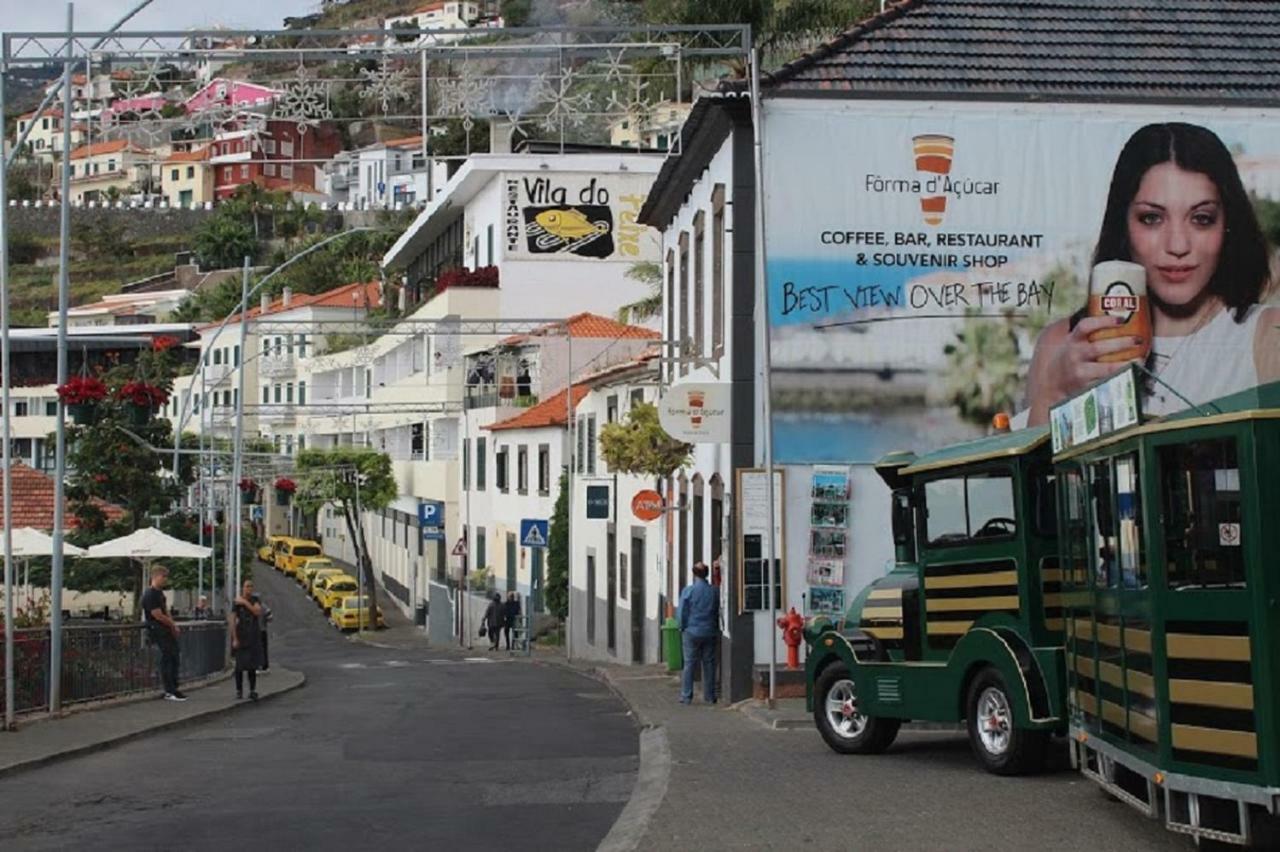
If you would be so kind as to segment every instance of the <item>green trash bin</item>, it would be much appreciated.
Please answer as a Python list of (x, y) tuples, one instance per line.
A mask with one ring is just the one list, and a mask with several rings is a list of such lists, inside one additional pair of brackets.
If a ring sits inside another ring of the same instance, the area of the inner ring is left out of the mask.
[(682, 641), (681, 632), (678, 623), (674, 617), (668, 617), (661, 627), (665, 656), (669, 672), (677, 672), (682, 670), (683, 666)]

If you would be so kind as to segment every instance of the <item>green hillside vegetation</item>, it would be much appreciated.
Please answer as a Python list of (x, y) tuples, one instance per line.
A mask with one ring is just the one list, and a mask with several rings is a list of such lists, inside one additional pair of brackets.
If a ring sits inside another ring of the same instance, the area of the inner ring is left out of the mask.
[[(187, 239), (181, 235), (133, 241), (122, 238), (105, 244), (74, 242), (70, 274), (70, 299), (72, 306), (92, 303), (107, 295), (121, 292), (122, 285), (174, 269), (175, 253), (184, 250)], [(58, 238), (42, 239), (16, 232), (10, 236), (14, 244), (14, 260), (10, 268), (11, 308), (14, 326), (41, 327), (47, 325), (46, 312), (57, 308), (57, 284), (59, 272), (56, 262), (58, 251)], [(36, 256), (55, 259), (53, 265), (35, 265)]]

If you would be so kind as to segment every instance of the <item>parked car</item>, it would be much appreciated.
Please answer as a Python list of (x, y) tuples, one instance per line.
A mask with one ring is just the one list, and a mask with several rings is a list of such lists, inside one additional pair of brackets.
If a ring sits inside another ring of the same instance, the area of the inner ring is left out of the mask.
[(274, 566), (276, 549), (280, 541), (287, 537), (280, 535), (269, 535), (262, 546), (258, 548), (257, 553), (259, 560), (263, 562)]
[(310, 592), (312, 582), (317, 572), (322, 569), (336, 569), (334, 563), (326, 557), (309, 558), (304, 562), (302, 567), (297, 573), (295, 578), (306, 591)]
[(358, 580), (350, 575), (342, 574), (329, 577), (325, 579), (325, 585), (321, 595), (318, 600), (323, 610), (327, 613), (345, 597), (359, 592)]
[[(375, 620), (371, 619), (368, 598), (360, 596), (343, 596), (330, 611), (330, 621), (338, 629), (344, 632), (358, 629), (362, 627), (367, 628), (374, 625)], [(385, 627), (385, 622), (380, 611), (376, 611), (376, 627)]]
[(278, 545), (275, 556), (275, 566), (288, 576), (295, 577), (298, 571), (305, 563), (307, 559), (323, 556), (322, 548), (318, 543), (310, 540), (291, 538), (284, 538)]
[(315, 572), (308, 590), (308, 594), (318, 606), (323, 606), (323, 595), (328, 581), (341, 576), (347, 576), (341, 568), (324, 568)]

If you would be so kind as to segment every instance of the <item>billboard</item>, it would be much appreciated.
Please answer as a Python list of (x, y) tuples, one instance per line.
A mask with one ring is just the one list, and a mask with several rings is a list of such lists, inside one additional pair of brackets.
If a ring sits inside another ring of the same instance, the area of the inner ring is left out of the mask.
[[(1267, 310), (1274, 233), (1280, 230), (1280, 111), (1111, 105), (994, 104), (773, 99), (764, 103), (765, 194), (775, 459), (785, 463), (870, 462), (895, 449), (923, 450), (986, 434), (996, 412), (1011, 414), (1014, 428), (1047, 424), (1049, 408), (1136, 360), (1145, 368), (1142, 407), (1147, 414), (1168, 413), (1198, 403), (1280, 377), (1280, 358), (1260, 353), (1280, 349), (1280, 317)], [(1120, 292), (1114, 280), (1089, 303), (1094, 261), (1131, 261), (1113, 266), (1136, 269)], [(1152, 315), (1152, 332), (1128, 323), (1139, 304)]]
[(604, 174), (546, 172), (533, 174), (508, 174), (504, 180), (504, 233), (506, 257), (524, 260), (547, 260), (582, 259), (640, 261), (653, 256), (656, 237), (636, 220), (652, 181), (652, 175), (625, 176)]

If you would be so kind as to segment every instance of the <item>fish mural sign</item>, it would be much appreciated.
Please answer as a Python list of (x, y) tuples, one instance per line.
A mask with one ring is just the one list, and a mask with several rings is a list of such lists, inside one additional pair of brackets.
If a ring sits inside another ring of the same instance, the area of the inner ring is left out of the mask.
[(507, 255), (536, 259), (641, 260), (641, 242), (646, 236), (644, 227), (635, 221), (644, 200), (646, 187), (630, 186), (627, 178), (608, 178), (597, 175), (552, 173), (548, 175), (507, 177), (506, 185), (504, 234)]

